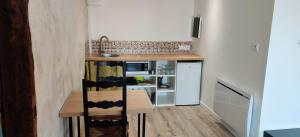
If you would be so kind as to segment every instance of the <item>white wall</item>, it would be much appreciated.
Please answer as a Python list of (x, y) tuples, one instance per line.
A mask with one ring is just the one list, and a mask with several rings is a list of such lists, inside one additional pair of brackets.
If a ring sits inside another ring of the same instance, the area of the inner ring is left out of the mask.
[(85, 0), (30, 0), (29, 5), (29, 17), (32, 39), (35, 73), (35, 80), (37, 104), (37, 133), (38, 137), (67, 137), (66, 133), (67, 122), (58, 116), (59, 111), (68, 96), (72, 90), (81, 90), (81, 79), (83, 78), (85, 50), (84, 46), (87, 39), (87, 8)]
[[(273, 0), (196, 0), (195, 9), (195, 13), (200, 15), (204, 18), (203, 30), (201, 39), (193, 39), (193, 51), (205, 57), (203, 77), (203, 84), (201, 101), (212, 109), (213, 107), (213, 103), (214, 91), (217, 77), (227, 80), (233, 84), (246, 91), (247, 91), (254, 96), (254, 107), (251, 136), (257, 137), (259, 132), (259, 126), (261, 105), (264, 86), (264, 82), (267, 59), (270, 32), (274, 2)], [(261, 46), (260, 50), (257, 54), (253, 49), (252, 43), (259, 43)]]
[(261, 118), (261, 137), (264, 130), (276, 129), (295, 128), (300, 128), (300, 57), (300, 15), (299, 17), (300, 9), (299, 10), (300, 0), (275, 0), (275, 5), (273, 22), (270, 43), (268, 60), (264, 94)]
[(89, 7), (89, 13), (91, 18), (89, 20), (91, 39), (98, 39), (100, 35), (107, 35), (110, 39), (115, 40), (138, 40), (145, 41), (143, 40), (154, 41), (187, 41), (191, 40), (190, 33), (191, 35), (191, 23), (194, 10), (194, 0), (102, 0), (102, 6), (93, 6)]

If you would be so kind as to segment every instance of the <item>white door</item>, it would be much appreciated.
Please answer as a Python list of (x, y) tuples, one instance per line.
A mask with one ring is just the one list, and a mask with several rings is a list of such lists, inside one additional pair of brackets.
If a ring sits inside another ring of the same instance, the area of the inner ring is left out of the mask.
[(178, 62), (177, 67), (177, 81), (176, 105), (193, 105), (200, 104), (200, 90), (202, 62)]

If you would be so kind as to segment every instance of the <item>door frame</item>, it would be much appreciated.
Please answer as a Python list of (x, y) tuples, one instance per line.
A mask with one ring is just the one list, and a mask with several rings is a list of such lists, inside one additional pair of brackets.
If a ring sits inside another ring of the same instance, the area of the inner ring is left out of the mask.
[(32, 49), (31, 36), (28, 15), (28, 6), (29, 0), (1, 0), (0, 3), (0, 108), (2, 116), (1, 118), (4, 137), (37, 137), (36, 102), (35, 92), (34, 73), (34, 63)]

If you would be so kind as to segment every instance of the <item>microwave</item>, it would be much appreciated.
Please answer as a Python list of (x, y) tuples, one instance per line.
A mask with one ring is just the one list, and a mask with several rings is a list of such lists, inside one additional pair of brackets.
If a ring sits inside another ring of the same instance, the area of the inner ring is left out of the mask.
[(149, 73), (149, 62), (126, 62), (126, 74), (129, 75), (148, 75)]

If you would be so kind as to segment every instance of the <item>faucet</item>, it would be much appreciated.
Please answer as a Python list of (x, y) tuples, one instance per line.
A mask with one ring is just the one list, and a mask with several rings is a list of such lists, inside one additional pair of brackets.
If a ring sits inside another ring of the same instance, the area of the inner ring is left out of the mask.
[(100, 37), (99, 41), (100, 39), (99, 51), (98, 52), (100, 56), (102, 52), (101, 50), (103, 41), (105, 38), (107, 42), (109, 42), (109, 38), (108, 37), (104, 35), (105, 36)]

